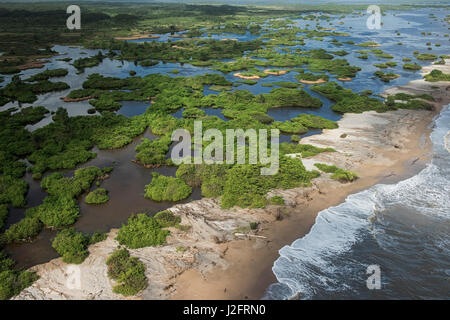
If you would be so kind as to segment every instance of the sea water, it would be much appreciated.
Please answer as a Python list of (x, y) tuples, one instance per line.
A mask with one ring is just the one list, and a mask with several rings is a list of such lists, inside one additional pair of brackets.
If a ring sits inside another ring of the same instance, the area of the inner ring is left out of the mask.
[[(417, 175), (395, 184), (380, 184), (358, 193), (348, 196), (345, 202), (337, 206), (321, 211), (318, 215), (314, 225), (308, 234), (280, 250), (280, 256), (272, 267), (278, 281), (267, 289), (265, 299), (287, 299), (291, 298), (320, 299), (450, 299), (450, 151), (446, 148), (445, 139), (450, 129), (450, 109), (448, 105), (435, 120), (431, 138), (433, 145), (432, 162)], [(368, 276), (367, 267), (371, 265), (378, 265), (380, 270), (381, 289), (369, 290), (366, 283)]]

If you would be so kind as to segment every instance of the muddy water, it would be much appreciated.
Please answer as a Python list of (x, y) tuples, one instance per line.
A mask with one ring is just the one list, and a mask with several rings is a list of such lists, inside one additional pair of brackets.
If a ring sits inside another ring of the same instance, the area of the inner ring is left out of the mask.
[[(132, 143), (121, 149), (113, 150), (99, 150), (95, 147), (93, 151), (98, 154), (96, 158), (79, 167), (96, 166), (101, 168), (111, 166), (115, 167), (108, 178), (102, 182), (101, 187), (108, 190), (110, 199), (106, 204), (89, 205), (84, 202), (85, 193), (79, 197), (80, 217), (74, 226), (77, 230), (90, 234), (97, 231), (106, 232), (125, 223), (131, 214), (144, 212), (152, 214), (173, 206), (175, 202), (157, 202), (144, 198), (145, 186), (150, 183), (152, 170), (161, 174), (174, 176), (177, 168), (164, 166), (153, 169), (149, 169), (132, 162), (135, 156), (135, 148), (140, 142), (143, 137), (151, 139), (157, 138), (147, 130), (144, 134), (134, 139)], [(38, 264), (44, 263), (59, 256), (51, 247), (51, 242), (58, 231), (45, 228), (33, 242), (29, 243), (10, 245), (5, 250), (18, 262), (18, 266), (25, 268)], [(47, 195), (40, 187), (39, 182), (31, 179), (31, 175), (27, 174), (26, 179), (30, 186), (27, 198), (28, 203), (27, 208), (39, 205)], [(8, 221), (8, 225), (19, 221), (24, 215), (25, 209), (12, 209)], [(190, 197), (177, 203), (187, 202), (202, 198), (198, 188), (193, 190)], [(72, 170), (63, 172), (69, 175), (73, 174)], [(95, 183), (91, 189), (96, 189)]]

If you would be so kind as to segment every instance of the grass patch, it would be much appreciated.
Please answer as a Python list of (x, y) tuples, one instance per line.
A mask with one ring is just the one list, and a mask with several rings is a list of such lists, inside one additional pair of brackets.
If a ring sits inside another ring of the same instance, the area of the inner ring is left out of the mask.
[(350, 182), (355, 180), (359, 177), (358, 176), (357, 174), (348, 170), (342, 169), (337, 167), (333, 165), (329, 165), (318, 163), (313, 164), (320, 170), (327, 173), (332, 173), (331, 178), (335, 180), (337, 180), (341, 182)]

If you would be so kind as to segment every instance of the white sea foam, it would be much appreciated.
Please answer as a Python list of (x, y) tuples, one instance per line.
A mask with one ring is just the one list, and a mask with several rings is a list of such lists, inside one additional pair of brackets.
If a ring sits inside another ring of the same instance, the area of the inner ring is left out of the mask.
[(431, 139), (433, 143), (433, 157), (431, 163), (417, 175), (396, 184), (388, 185), (377, 185), (367, 190), (348, 196), (344, 203), (319, 212), (313, 227), (308, 234), (279, 250), (280, 257), (276, 260), (272, 269), (279, 282), (268, 287), (265, 299), (286, 299), (301, 294), (301, 298), (339, 298), (341, 293), (348, 298), (357, 298), (367, 293), (367, 289), (356, 278), (366, 276), (360, 274), (369, 263), (370, 259), (383, 262), (385, 269), (391, 270), (389, 281), (386, 284), (387, 289), (376, 298), (391, 297), (398, 297), (402, 289), (407, 291), (406, 297), (417, 296), (427, 298), (439, 293), (440, 289), (426, 288), (440, 283), (439, 274), (450, 274), (450, 262), (448, 258), (450, 249), (450, 154), (446, 149), (444, 138), (450, 128), (450, 108), (448, 105), (435, 120)]

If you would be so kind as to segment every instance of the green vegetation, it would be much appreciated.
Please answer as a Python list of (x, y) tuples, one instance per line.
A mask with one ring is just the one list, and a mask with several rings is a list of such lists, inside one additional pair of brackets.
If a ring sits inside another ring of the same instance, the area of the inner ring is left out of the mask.
[(369, 42), (365, 42), (358, 44), (357, 45), (357, 46), (364, 47), (375, 47), (379, 46), (376, 42), (370, 41)]
[(424, 109), (431, 110), (432, 105), (416, 98), (423, 98), (423, 96), (415, 96), (411, 98), (405, 103), (395, 103), (395, 97), (388, 97), (385, 102), (382, 101), (364, 94), (357, 94), (349, 89), (345, 89), (334, 82), (330, 82), (320, 86), (314, 86), (310, 89), (323, 95), (329, 99), (337, 103), (331, 107), (334, 111), (342, 113), (350, 112), (359, 113), (372, 110), (379, 112), (385, 112), (389, 110), (404, 109)]
[(291, 119), (292, 122), (297, 122), (308, 128), (315, 129), (333, 129), (338, 128), (338, 124), (334, 121), (328, 120), (319, 116), (314, 115), (310, 114), (301, 114), (296, 117)]
[(19, 75), (14, 75), (10, 83), (9, 83), (4, 87), (0, 89), (0, 105), (3, 105), (9, 102), (18, 102), (20, 107), (20, 103), (32, 103), (38, 99), (36, 95), (55, 91), (60, 91), (65, 90), (70, 88), (69, 85), (63, 82), (51, 82), (47, 80), (42, 80), (31, 83), (22, 80)]
[(131, 257), (127, 249), (117, 249), (108, 258), (106, 262), (108, 269), (108, 276), (112, 279), (119, 283), (113, 287), (113, 292), (119, 294), (126, 296), (131, 296), (135, 295), (147, 287), (148, 283), (147, 277), (145, 275), (146, 266), (137, 258)]
[(425, 76), (425, 80), (430, 82), (445, 81), (450, 81), (450, 74), (446, 74), (439, 70), (435, 69)]
[(275, 205), (284, 205), (285, 203), (285, 202), (283, 198), (279, 196), (274, 196), (270, 198), (270, 204)]
[[(147, 216), (146, 214), (140, 213), (142, 214), (133, 215), (129, 218), (127, 224), (122, 226), (119, 230), (116, 240), (122, 245), (124, 245), (132, 249), (140, 248), (150, 246), (155, 246), (164, 244), (166, 241), (166, 237), (171, 233), (167, 230), (164, 230), (162, 225), (155, 218)], [(160, 217), (160, 220), (166, 221), (165, 217)]]
[(89, 254), (87, 247), (90, 241), (89, 237), (88, 237), (77, 231), (73, 228), (68, 228), (70, 229), (65, 229), (59, 232), (52, 242), (52, 247), (61, 255), (64, 262), (70, 264), (81, 264), (86, 258)]
[(186, 198), (192, 193), (192, 188), (189, 186), (182, 180), (178, 178), (170, 177), (166, 176), (153, 172), (152, 177), (151, 183), (145, 187), (145, 197), (155, 201), (178, 201)]
[(310, 145), (304, 144), (293, 144), (284, 142), (280, 144), (280, 154), (284, 155), (289, 154), (301, 154), (302, 157), (305, 158), (313, 156), (323, 152), (335, 152), (337, 151), (332, 148), (328, 147), (329, 148), (321, 148)]
[(155, 214), (154, 219), (159, 223), (161, 227), (165, 228), (166, 227), (174, 227), (180, 224), (181, 222), (181, 218), (177, 216), (175, 216), (172, 212), (165, 210), (167, 211), (162, 211)]
[(375, 98), (371, 98), (366, 96), (361, 96), (353, 92), (349, 89), (346, 89), (339, 85), (335, 82), (330, 82), (323, 85), (319, 85), (311, 87), (311, 90), (319, 93), (323, 95), (329, 99), (336, 102), (331, 108), (335, 111), (341, 113), (352, 112), (356, 113), (360, 113), (365, 111), (374, 110), (380, 112), (386, 112), (389, 108), (385, 106), (383, 102)]
[(316, 81), (321, 80), (328, 81), (329, 77), (328, 75), (320, 75), (308, 73), (298, 73), (300, 74), (296, 75), (296, 79), (300, 81), (302, 80), (311, 81)]
[(88, 68), (96, 66), (100, 64), (105, 57), (101, 52), (100, 50), (97, 55), (90, 57), (83, 58), (79, 58), (74, 61), (73, 61), (72, 65), (80, 71), (84, 71), (85, 68)]
[(15, 224), (11, 225), (5, 232), (5, 238), (8, 243), (29, 241), (33, 238), (39, 234), (42, 228), (42, 223), (36, 218), (25, 217)]
[(415, 57), (420, 60), (434, 60), (438, 58), (435, 54), (427, 53), (417, 53), (419, 54), (415, 54)]
[(99, 204), (106, 203), (109, 199), (107, 190), (103, 188), (98, 188), (88, 194), (85, 198), (85, 202), (88, 204)]
[(182, 246), (177, 246), (176, 248), (176, 252), (179, 253), (183, 253), (188, 249)]
[(66, 69), (61, 68), (57, 69), (48, 69), (33, 76), (27, 79), (26, 81), (30, 82), (48, 80), (49, 78), (56, 77), (62, 77), (67, 75), (68, 74), (68, 70)]
[(90, 245), (106, 240), (107, 236), (107, 234), (105, 233), (95, 232), (95, 234), (94, 232), (90, 238), (89, 242), (89, 246)]
[(221, 206), (224, 208), (229, 208), (235, 205), (242, 207), (264, 207), (268, 201), (265, 196), (270, 189), (279, 188), (292, 188), (300, 186), (308, 185), (311, 179), (317, 176), (316, 173), (306, 171), (302, 165), (301, 160), (282, 156), (280, 159), (280, 168), (277, 174), (270, 176), (261, 176), (260, 171), (262, 166), (258, 165), (235, 165), (231, 167), (224, 165), (216, 165), (211, 168), (207, 165), (181, 165), (177, 172), (177, 177), (184, 179), (187, 183), (194, 184), (201, 184), (202, 188), (202, 194), (207, 197), (221, 196)]
[[(141, 144), (136, 147), (136, 160), (140, 163), (147, 166), (155, 166), (167, 163), (166, 156), (165, 156), (169, 149), (169, 147), (172, 141), (169, 136), (165, 136), (159, 139), (151, 140), (145, 138), (141, 140)], [(192, 118), (193, 111), (189, 112)]]
[(406, 63), (403, 65), (403, 69), (408, 70), (420, 70), (422, 68), (419, 64), (415, 63)]
[(308, 128), (315, 129), (333, 129), (338, 127), (337, 123), (333, 121), (325, 119), (319, 116), (308, 114), (301, 114), (294, 118), (289, 121), (281, 122), (276, 121), (271, 125), (275, 128), (277, 128), (282, 132), (290, 134), (302, 134), (307, 132)]
[[(279, 128), (283, 133), (292, 134), (291, 142), (300, 142), (299, 135), (311, 129), (332, 129), (337, 127), (336, 122), (312, 115), (304, 114), (282, 122), (268, 116), (268, 109), (277, 107), (321, 108), (322, 102), (308, 93), (310, 89), (333, 101), (332, 110), (342, 113), (374, 110), (381, 112), (398, 109), (432, 109), (430, 96), (396, 95), (383, 99), (367, 90), (357, 93), (331, 82), (304, 90), (302, 85), (294, 81), (265, 82), (289, 71), (296, 80), (313, 81), (355, 77), (360, 68), (349, 64), (345, 50), (309, 49), (308, 41), (320, 41), (327, 46), (355, 45), (359, 59), (378, 59), (377, 68), (396, 67), (392, 56), (384, 52), (373, 42), (356, 43), (344, 40), (347, 34), (313, 25), (321, 20), (331, 24), (331, 14), (346, 12), (356, 15), (355, 6), (314, 5), (278, 7), (171, 4), (84, 4), (83, 28), (75, 33), (65, 27), (65, 5), (61, 3), (17, 4), (0, 4), (2, 31), (0, 73), (13, 74), (12, 81), (0, 89), (0, 106), (9, 103), (19, 106), (0, 112), (0, 228), (5, 222), (9, 206), (24, 207), (28, 186), (23, 177), (27, 169), (36, 180), (42, 179), (41, 186), (48, 194), (41, 204), (26, 211), (26, 218), (9, 227), (1, 237), (2, 243), (27, 241), (35, 237), (43, 227), (59, 228), (73, 225), (80, 213), (77, 201), (96, 184), (98, 188), (107, 170), (90, 167), (76, 170), (73, 176), (52, 171), (75, 168), (96, 157), (95, 150), (122, 148), (148, 129), (157, 137), (142, 140), (136, 148), (135, 161), (148, 168), (173, 164), (167, 156), (171, 142), (170, 135), (176, 129), (183, 128), (192, 133), (194, 120), (202, 120), (204, 131), (215, 127), (223, 132), (228, 129), (266, 129)], [(322, 152), (333, 152), (333, 148), (321, 148), (295, 143), (280, 143), (280, 170), (275, 176), (260, 176), (261, 165), (180, 165), (177, 169), (176, 178), (156, 175), (146, 187), (145, 196), (156, 201), (177, 201), (187, 198), (195, 187), (200, 187), (203, 197), (218, 197), (222, 207), (263, 207), (268, 204), (282, 205), (283, 199), (275, 197), (268, 199), (267, 194), (272, 189), (306, 186), (321, 173), (315, 170), (308, 172), (300, 160)], [(42, 107), (23, 108), (22, 104), (35, 102), (39, 94), (69, 89), (66, 83), (49, 81), (67, 75), (68, 69), (43, 69), (29, 78), (14, 75), (56, 54), (51, 48), (53, 44), (76, 45), (99, 52), (90, 57), (85, 51), (82, 57), (72, 60), (68, 57), (57, 60), (71, 63), (80, 73), (110, 59), (116, 64), (142, 66), (147, 76), (137, 76), (136, 71), (121, 69), (128, 78), (90, 74), (82, 86), (68, 93), (65, 101), (87, 100), (92, 107), (87, 111), (91, 116), (71, 116), (62, 108), (52, 113), (49, 124), (32, 131), (26, 126), (35, 124), (50, 114)], [(121, 229), (122, 241), (133, 246), (163, 244), (168, 233), (165, 227), (187, 228), (180, 225), (180, 218), (164, 210), (153, 217), (136, 218)], [(58, 250), (65, 260), (79, 262), (84, 259), (87, 245), (104, 239), (105, 234), (95, 234), (89, 239), (73, 230), (60, 232)], [(149, 108), (141, 115), (128, 118), (115, 113), (122, 105), (122, 101), (148, 101)], [(130, 42), (113, 38), (170, 32), (170, 41)], [(201, 39), (203, 35), (222, 34), (227, 32), (258, 35), (253, 41)], [(184, 63), (217, 71), (217, 73), (186, 77), (178, 76)], [(99, 188), (86, 195), (86, 203), (103, 203), (109, 199), (106, 190)], [(166, 63), (180, 63), (178, 67), (167, 75), (153, 74), (149, 67)], [(254, 94), (241, 88), (259, 83), (273, 89), (268, 93)], [(448, 76), (434, 71), (425, 77), (429, 81), (448, 81)], [(247, 79), (228, 81), (223, 74), (230, 78), (235, 73), (267, 79)], [(437, 55), (415, 52), (414, 57), (421, 60), (436, 60)], [(384, 81), (391, 81), (397, 75), (380, 71), (374, 74)], [(350, 173), (336, 170), (333, 174), (339, 180), (355, 178)], [(211, 108), (219, 109), (226, 119), (206, 115)], [(311, 20), (311, 24), (302, 29), (292, 19)], [(420, 64), (404, 63), (404, 70), (419, 70)], [(7, 278), (21, 285), (16, 272)], [(176, 119), (171, 113), (182, 110), (182, 117)], [(326, 12), (319, 17), (312, 14), (320, 11)], [(0, 77), (5, 83), (9, 77)], [(293, 159), (286, 154), (296, 154)], [(183, 37), (176, 36), (183, 30)]]
[(0, 178), (0, 204), (9, 203), (16, 207), (23, 207), (26, 203), (25, 196), (28, 190), (28, 185), (25, 181), (13, 177), (8, 175), (2, 175)]
[(5, 300), (9, 299), (18, 294), (24, 289), (29, 286), (38, 279), (38, 276), (33, 272), (14, 270), (15, 262), (4, 254), (1, 250), (0, 252), (0, 300)]
[(394, 73), (384, 73), (384, 72), (380, 70), (378, 71), (377, 71), (373, 74), (376, 76), (381, 80), (385, 82), (390, 82), (390, 81), (395, 79), (399, 77), (399, 75)]
[(30, 217), (36, 217), (45, 225), (49, 227), (59, 227), (71, 225), (75, 222), (79, 215), (79, 208), (75, 199), (78, 196), (89, 189), (93, 182), (98, 178), (104, 175), (103, 171), (96, 167), (86, 167), (75, 170), (73, 177), (65, 177), (59, 172), (52, 173), (44, 178), (41, 183), (42, 188), (48, 192), (49, 196), (44, 199), (42, 204), (36, 207), (31, 208), (26, 211), (26, 215)]
[(322, 102), (318, 99), (310, 96), (307, 92), (301, 89), (277, 88), (273, 88), (269, 94), (264, 95), (266, 103), (273, 107), (301, 107), (318, 108), (322, 106)]
[(350, 182), (355, 180), (359, 177), (356, 173), (343, 169), (341, 169), (333, 165), (329, 165), (318, 163), (313, 164), (320, 170), (327, 173), (332, 173), (331, 178), (342, 182)]

